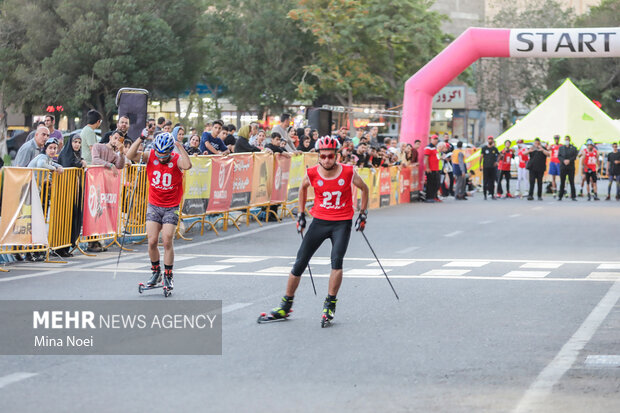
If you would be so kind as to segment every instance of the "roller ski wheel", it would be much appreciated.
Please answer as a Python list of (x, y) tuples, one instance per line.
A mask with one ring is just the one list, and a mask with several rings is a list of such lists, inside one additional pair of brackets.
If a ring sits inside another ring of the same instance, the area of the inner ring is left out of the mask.
[(156, 286), (151, 286), (147, 284), (146, 285), (143, 283), (139, 283), (138, 290), (139, 293), (141, 294), (145, 291), (162, 288), (164, 287), (163, 284), (155, 285)]
[(172, 291), (171, 291), (166, 287), (164, 285), (163, 290), (164, 295), (166, 298), (169, 297), (171, 294), (172, 296)]
[(326, 316), (328, 315), (323, 314), (321, 320), (321, 328), (323, 328), (330, 327), (332, 324), (332, 319), (330, 319)]
[(337, 299), (335, 297), (328, 296), (325, 300), (323, 310), (321, 321), (321, 328), (329, 327), (331, 325), (334, 315), (335, 315)]
[(264, 312), (260, 314), (260, 315), (257, 320), (257, 323), (260, 324), (275, 322), (280, 321), (286, 321), (290, 315), (293, 311), (292, 308), (287, 315), (283, 317), (281, 316), (277, 316), (270, 313), (269, 314)]

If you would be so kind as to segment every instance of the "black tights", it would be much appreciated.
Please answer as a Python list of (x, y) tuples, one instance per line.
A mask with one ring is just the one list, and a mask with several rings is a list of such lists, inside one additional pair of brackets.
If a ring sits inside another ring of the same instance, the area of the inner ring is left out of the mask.
[(298, 251), (296, 260), (291, 272), (294, 276), (301, 276), (305, 270), (311, 258), (316, 251), (326, 239), (330, 239), (332, 243), (331, 260), (331, 268), (337, 270), (343, 268), (343, 259), (347, 249), (351, 233), (352, 220), (330, 221), (314, 218), (311, 223), (305, 235), (301, 245)]

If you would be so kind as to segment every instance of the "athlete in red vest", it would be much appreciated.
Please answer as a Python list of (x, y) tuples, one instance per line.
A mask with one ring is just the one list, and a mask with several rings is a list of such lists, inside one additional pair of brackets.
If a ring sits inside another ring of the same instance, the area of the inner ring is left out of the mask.
[[(161, 280), (160, 254), (158, 248), (158, 239), (161, 231), (164, 248), (164, 286), (167, 291), (173, 290), (173, 265), (174, 261), (173, 238), (179, 218), (179, 207), (183, 194), (183, 171), (192, 168), (191, 161), (182, 144), (174, 139), (170, 133), (165, 132), (156, 136), (153, 142), (152, 149), (138, 153), (138, 149), (144, 138), (139, 136), (127, 152), (127, 157), (134, 162), (146, 162), (147, 177), (149, 188), (148, 205), (146, 215), (146, 228), (148, 240), (148, 251), (152, 266), (152, 277), (147, 283), (147, 287), (155, 287)], [(172, 152), (176, 146), (178, 153)]]
[(279, 306), (273, 309), (269, 317), (262, 319), (265, 321), (286, 318), (291, 311), (295, 292), (300, 282), (301, 275), (305, 270), (312, 256), (326, 239), (330, 239), (332, 243), (331, 260), (331, 271), (327, 296), (325, 300), (322, 317), (331, 320), (334, 315), (337, 301), (336, 297), (342, 281), (343, 271), (343, 259), (347, 249), (350, 237), (354, 212), (353, 203), (352, 184), (362, 191), (361, 206), (355, 225), (356, 231), (364, 231), (366, 221), (369, 189), (351, 165), (346, 165), (336, 162), (336, 153), (340, 146), (338, 140), (329, 136), (319, 138), (315, 146), (319, 154), (319, 164), (307, 169), (307, 174), (302, 182), (299, 193), (299, 211), (297, 219), (297, 231), (303, 233), (306, 226), (305, 209), (308, 187), (313, 186), (315, 194), (314, 205), (311, 211), (313, 219), (298, 251), (296, 260), (289, 276), (286, 291)]
[(552, 190), (555, 196), (557, 190), (556, 181), (556, 177), (560, 175), (560, 162), (558, 156), (561, 145), (559, 144), (560, 136), (555, 134), (554, 139), (554, 143), (549, 149), (551, 153), (550, 158), (549, 170), (549, 174), (552, 180)]
[(599, 157), (598, 152), (593, 143), (592, 139), (588, 139), (586, 143), (587, 145), (581, 153), (585, 176), (586, 188), (588, 192), (588, 201), (591, 201), (591, 194), (593, 194), (595, 200), (599, 200), (597, 193), (597, 172), (599, 164)]
[(526, 193), (528, 192), (529, 178), (529, 171), (526, 167), (529, 160), (528, 149), (525, 145), (523, 139), (519, 139), (517, 142), (518, 150), (517, 154), (519, 159), (518, 167), (517, 172), (517, 190), (520, 198)]
[(506, 181), (506, 198), (513, 198), (510, 192), (511, 166), (512, 159), (515, 157), (515, 153), (513, 149), (511, 149), (511, 141), (506, 139), (504, 149), (500, 152), (499, 156), (498, 171), (499, 169), (498, 187), (497, 192), (500, 199), (503, 193), (502, 186), (502, 179), (504, 178)]

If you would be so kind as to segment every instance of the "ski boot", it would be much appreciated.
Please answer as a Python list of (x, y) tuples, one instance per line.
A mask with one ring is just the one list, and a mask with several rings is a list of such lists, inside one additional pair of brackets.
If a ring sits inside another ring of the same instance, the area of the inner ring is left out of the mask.
[(140, 294), (146, 290), (154, 289), (164, 287), (160, 284), (162, 279), (162, 275), (160, 266), (152, 266), (151, 268), (152, 272), (152, 276), (146, 284), (140, 282), (138, 290)]
[(337, 299), (333, 296), (327, 296), (324, 302), (323, 312), (321, 322), (321, 326), (322, 328), (330, 326), (332, 321), (335, 314)]
[(173, 274), (171, 270), (166, 270), (164, 274), (164, 284), (163, 288), (165, 297), (168, 297), (173, 289), (174, 288), (173, 283)]
[(269, 314), (265, 313), (261, 313), (257, 321), (259, 324), (268, 322), (286, 320), (289, 316), (292, 311), (293, 301), (294, 297), (283, 296), (281, 299), (281, 302), (279, 306), (271, 310)]

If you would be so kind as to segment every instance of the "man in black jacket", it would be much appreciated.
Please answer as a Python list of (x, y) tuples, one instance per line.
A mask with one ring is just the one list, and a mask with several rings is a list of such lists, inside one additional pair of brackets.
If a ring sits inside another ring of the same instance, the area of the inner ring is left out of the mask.
[(484, 199), (487, 200), (487, 192), (491, 195), (492, 199), (496, 199), (494, 194), (495, 188), (496, 174), (498, 162), (499, 151), (495, 145), (494, 136), (487, 136), (487, 144), (481, 147), (481, 158), (483, 174), (483, 187)]
[(564, 145), (559, 148), (558, 158), (560, 161), (560, 188), (558, 197), (558, 201), (561, 201), (564, 193), (566, 177), (568, 176), (571, 192), (571, 199), (576, 202), (576, 193), (574, 181), (575, 175), (575, 163), (578, 153), (576, 147), (571, 144), (570, 136), (566, 135), (564, 139)]
[(542, 192), (543, 178), (546, 168), (546, 159), (551, 153), (543, 147), (539, 138), (535, 138), (534, 144), (527, 153), (530, 155), (530, 160), (528, 163), (528, 168), (530, 171), (530, 184), (528, 200), (533, 200), (534, 184), (536, 182), (538, 186), (537, 191), (539, 201), (542, 201)]

